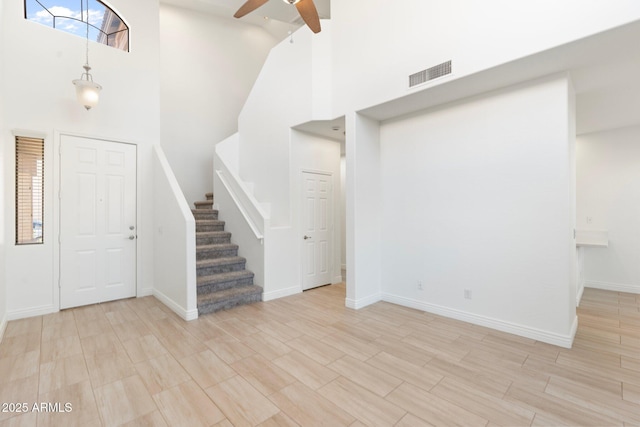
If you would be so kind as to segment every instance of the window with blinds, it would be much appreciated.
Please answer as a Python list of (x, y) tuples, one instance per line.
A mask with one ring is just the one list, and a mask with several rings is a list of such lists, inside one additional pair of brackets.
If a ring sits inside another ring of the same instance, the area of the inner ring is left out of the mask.
[(15, 190), (16, 222), (16, 245), (31, 244), (43, 244), (44, 194), (44, 139), (16, 136), (16, 161), (15, 180), (16, 186)]

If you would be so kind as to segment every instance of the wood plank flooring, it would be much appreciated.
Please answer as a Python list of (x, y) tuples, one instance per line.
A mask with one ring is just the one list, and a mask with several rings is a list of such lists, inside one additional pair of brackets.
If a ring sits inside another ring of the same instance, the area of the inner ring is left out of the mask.
[[(569, 350), (383, 302), (358, 311), (344, 308), (345, 286), (341, 284), (312, 290), (296, 296), (203, 316), (192, 322), (183, 321), (151, 296), (61, 311), (55, 314), (9, 322), (0, 350), (0, 410), (0, 426), (120, 426), (418, 426), (441, 425), (496, 426), (640, 426), (640, 295), (586, 289), (579, 311), (579, 327), (574, 346)], [(39, 412), (33, 410), (33, 404), (59, 403)], [(27, 413), (15, 412), (17, 403), (27, 403)], [(71, 412), (64, 412), (64, 403), (71, 403)]]

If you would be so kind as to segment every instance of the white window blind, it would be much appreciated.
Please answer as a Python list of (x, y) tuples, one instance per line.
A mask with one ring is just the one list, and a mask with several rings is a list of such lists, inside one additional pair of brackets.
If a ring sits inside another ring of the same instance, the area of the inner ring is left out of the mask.
[(44, 205), (44, 139), (16, 136), (16, 169), (15, 174), (16, 190), (16, 244), (43, 244), (43, 235), (44, 225), (43, 221)]

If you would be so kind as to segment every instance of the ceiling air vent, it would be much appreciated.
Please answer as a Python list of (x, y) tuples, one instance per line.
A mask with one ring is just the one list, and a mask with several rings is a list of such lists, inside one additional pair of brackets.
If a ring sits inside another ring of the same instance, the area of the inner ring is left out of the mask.
[(451, 60), (443, 63), (413, 74), (409, 76), (409, 87), (413, 87), (431, 80), (450, 74), (452, 69)]

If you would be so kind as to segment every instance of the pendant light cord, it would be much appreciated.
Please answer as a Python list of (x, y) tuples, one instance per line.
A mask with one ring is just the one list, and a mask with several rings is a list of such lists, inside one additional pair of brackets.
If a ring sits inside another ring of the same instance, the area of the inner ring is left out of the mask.
[(89, 61), (88, 59), (89, 55), (89, 15), (88, 4), (88, 0), (86, 0), (86, 4), (87, 6), (85, 10), (85, 14), (86, 32), (86, 64), (88, 67)]

